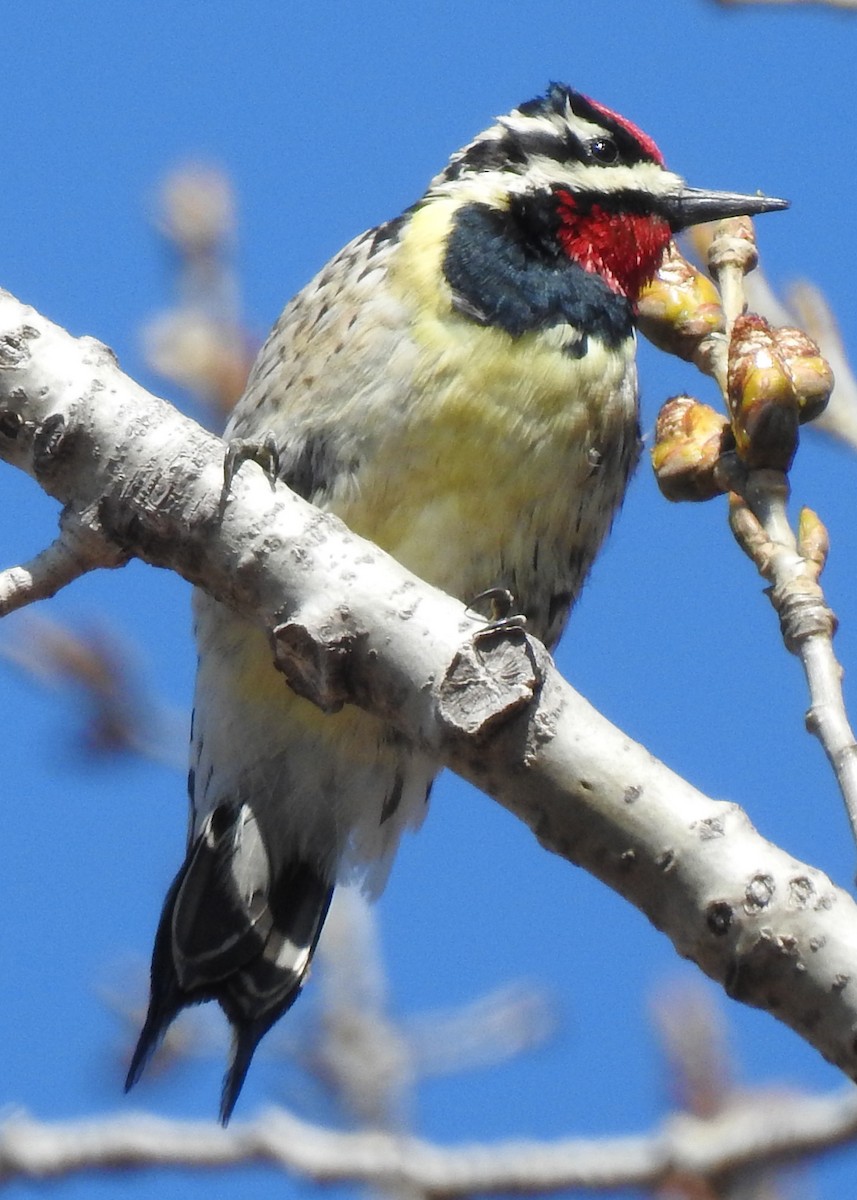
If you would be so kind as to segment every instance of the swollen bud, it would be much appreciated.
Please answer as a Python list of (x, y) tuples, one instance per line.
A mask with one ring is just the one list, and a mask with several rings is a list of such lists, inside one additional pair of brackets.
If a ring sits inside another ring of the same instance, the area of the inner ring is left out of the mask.
[(682, 256), (673, 241), (669, 247), (655, 276), (642, 290), (637, 303), (637, 325), (646, 338), (658, 348), (688, 361), (692, 361), (701, 342), (712, 333), (722, 333), (726, 325), (717, 290), (711, 281)]
[(751, 469), (767, 468), (787, 472), (796, 452), (798, 440), (799, 405), (789, 372), (778, 350), (775, 333), (764, 319), (754, 314), (738, 316), (734, 324), (728, 359), (728, 401), (737, 450), (740, 457)]
[(825, 409), (834, 385), (833, 373), (826, 359), (822, 356), (816, 343), (800, 329), (791, 327), (780, 327), (774, 331), (778, 351), (790, 376), (799, 411), (799, 419), (801, 423), (813, 420)]
[(722, 493), (724, 489), (715, 479), (715, 470), (722, 454), (734, 445), (729, 423), (721, 413), (687, 395), (670, 398), (661, 408), (655, 427), (655, 442), (651, 452), (653, 469), (662, 494), (670, 501), (704, 501)]

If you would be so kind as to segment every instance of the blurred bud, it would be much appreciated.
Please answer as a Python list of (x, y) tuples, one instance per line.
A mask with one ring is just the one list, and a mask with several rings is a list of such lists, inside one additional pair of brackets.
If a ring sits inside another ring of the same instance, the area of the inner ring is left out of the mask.
[(144, 351), (148, 365), (159, 374), (183, 387), (222, 412), (229, 412), (244, 389), (255, 349), (241, 329), (210, 317), (207, 313), (192, 309), (168, 311), (150, 322), (143, 330)]
[(780, 327), (774, 331), (778, 352), (790, 377), (798, 406), (800, 423), (814, 420), (826, 408), (834, 383), (833, 373), (827, 361), (822, 355), (817, 344), (802, 330), (792, 327)]
[(653, 467), (660, 490), (667, 499), (673, 501), (704, 501), (722, 493), (723, 489), (715, 479), (715, 469), (723, 452), (733, 444), (729, 423), (723, 415), (689, 396), (676, 396), (667, 401), (661, 408), (655, 427), (655, 443), (651, 452)]
[(800, 555), (814, 568), (813, 575), (817, 579), (825, 565), (829, 549), (829, 536), (825, 525), (814, 511), (804, 506), (800, 511), (798, 523), (798, 548)]
[(177, 170), (166, 178), (159, 196), (158, 226), (162, 234), (184, 254), (193, 255), (213, 252), (233, 237), (236, 222), (234, 197), (230, 181), (224, 173), (216, 168), (190, 164)]
[(4, 658), (13, 662), (41, 683), (70, 689), (76, 696), (75, 710), (84, 720), (81, 740), (87, 752), (101, 754), (140, 752), (145, 740), (144, 735), (150, 708), (137, 682), (126, 648), (103, 629), (79, 633), (64, 625), (42, 618), (31, 618), (17, 625), (22, 635), (13, 642), (4, 643), (0, 649)]
[(675, 244), (671, 243), (656, 276), (643, 290), (637, 303), (637, 324), (643, 334), (658, 348), (688, 361), (692, 360), (699, 344), (711, 334), (723, 332), (725, 327), (724, 316), (717, 291), (712, 282), (681, 255)]
[(764, 319), (754, 314), (747, 314), (736, 318), (729, 348), (728, 367), (728, 399), (737, 449), (742, 460), (752, 469), (767, 468), (787, 472), (797, 449), (799, 409), (790, 374), (778, 351), (775, 333)]

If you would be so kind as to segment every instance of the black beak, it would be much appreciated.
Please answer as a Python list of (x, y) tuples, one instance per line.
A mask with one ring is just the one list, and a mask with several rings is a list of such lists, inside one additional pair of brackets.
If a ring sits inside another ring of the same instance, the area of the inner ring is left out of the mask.
[(708, 191), (684, 186), (681, 190), (667, 194), (660, 199), (660, 207), (673, 232), (678, 232), (692, 225), (742, 215), (754, 216), (761, 213), (786, 209), (790, 204), (786, 200), (758, 195), (753, 196), (736, 193)]

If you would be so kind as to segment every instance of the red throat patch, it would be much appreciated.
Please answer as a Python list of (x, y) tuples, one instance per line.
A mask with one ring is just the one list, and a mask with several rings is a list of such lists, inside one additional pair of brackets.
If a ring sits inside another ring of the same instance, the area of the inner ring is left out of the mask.
[(584, 269), (603, 278), (614, 292), (635, 302), (641, 289), (655, 274), (671, 238), (668, 222), (658, 217), (624, 212), (610, 212), (595, 204), (582, 213), (569, 193), (559, 192), (557, 202), (560, 221), (557, 237), (565, 252)]

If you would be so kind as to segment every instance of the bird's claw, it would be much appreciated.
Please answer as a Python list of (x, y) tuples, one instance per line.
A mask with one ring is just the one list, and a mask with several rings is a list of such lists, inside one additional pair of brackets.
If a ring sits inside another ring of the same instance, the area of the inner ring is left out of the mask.
[(224, 460), (224, 492), (228, 492), (237, 473), (243, 463), (250, 460), (261, 467), (272, 486), (276, 483), (279, 475), (280, 459), (277, 443), (273, 433), (268, 431), (261, 440), (255, 439), (233, 438), (228, 442)]
[(479, 593), (470, 600), (467, 606), (467, 611), (476, 615), (482, 615), (476, 606), (483, 601), (489, 601), (489, 614), (486, 625), (474, 634), (474, 642), (496, 632), (511, 630), (525, 630), (527, 621), (525, 615), (513, 612), (515, 598), (510, 590), (502, 587), (493, 587)]

